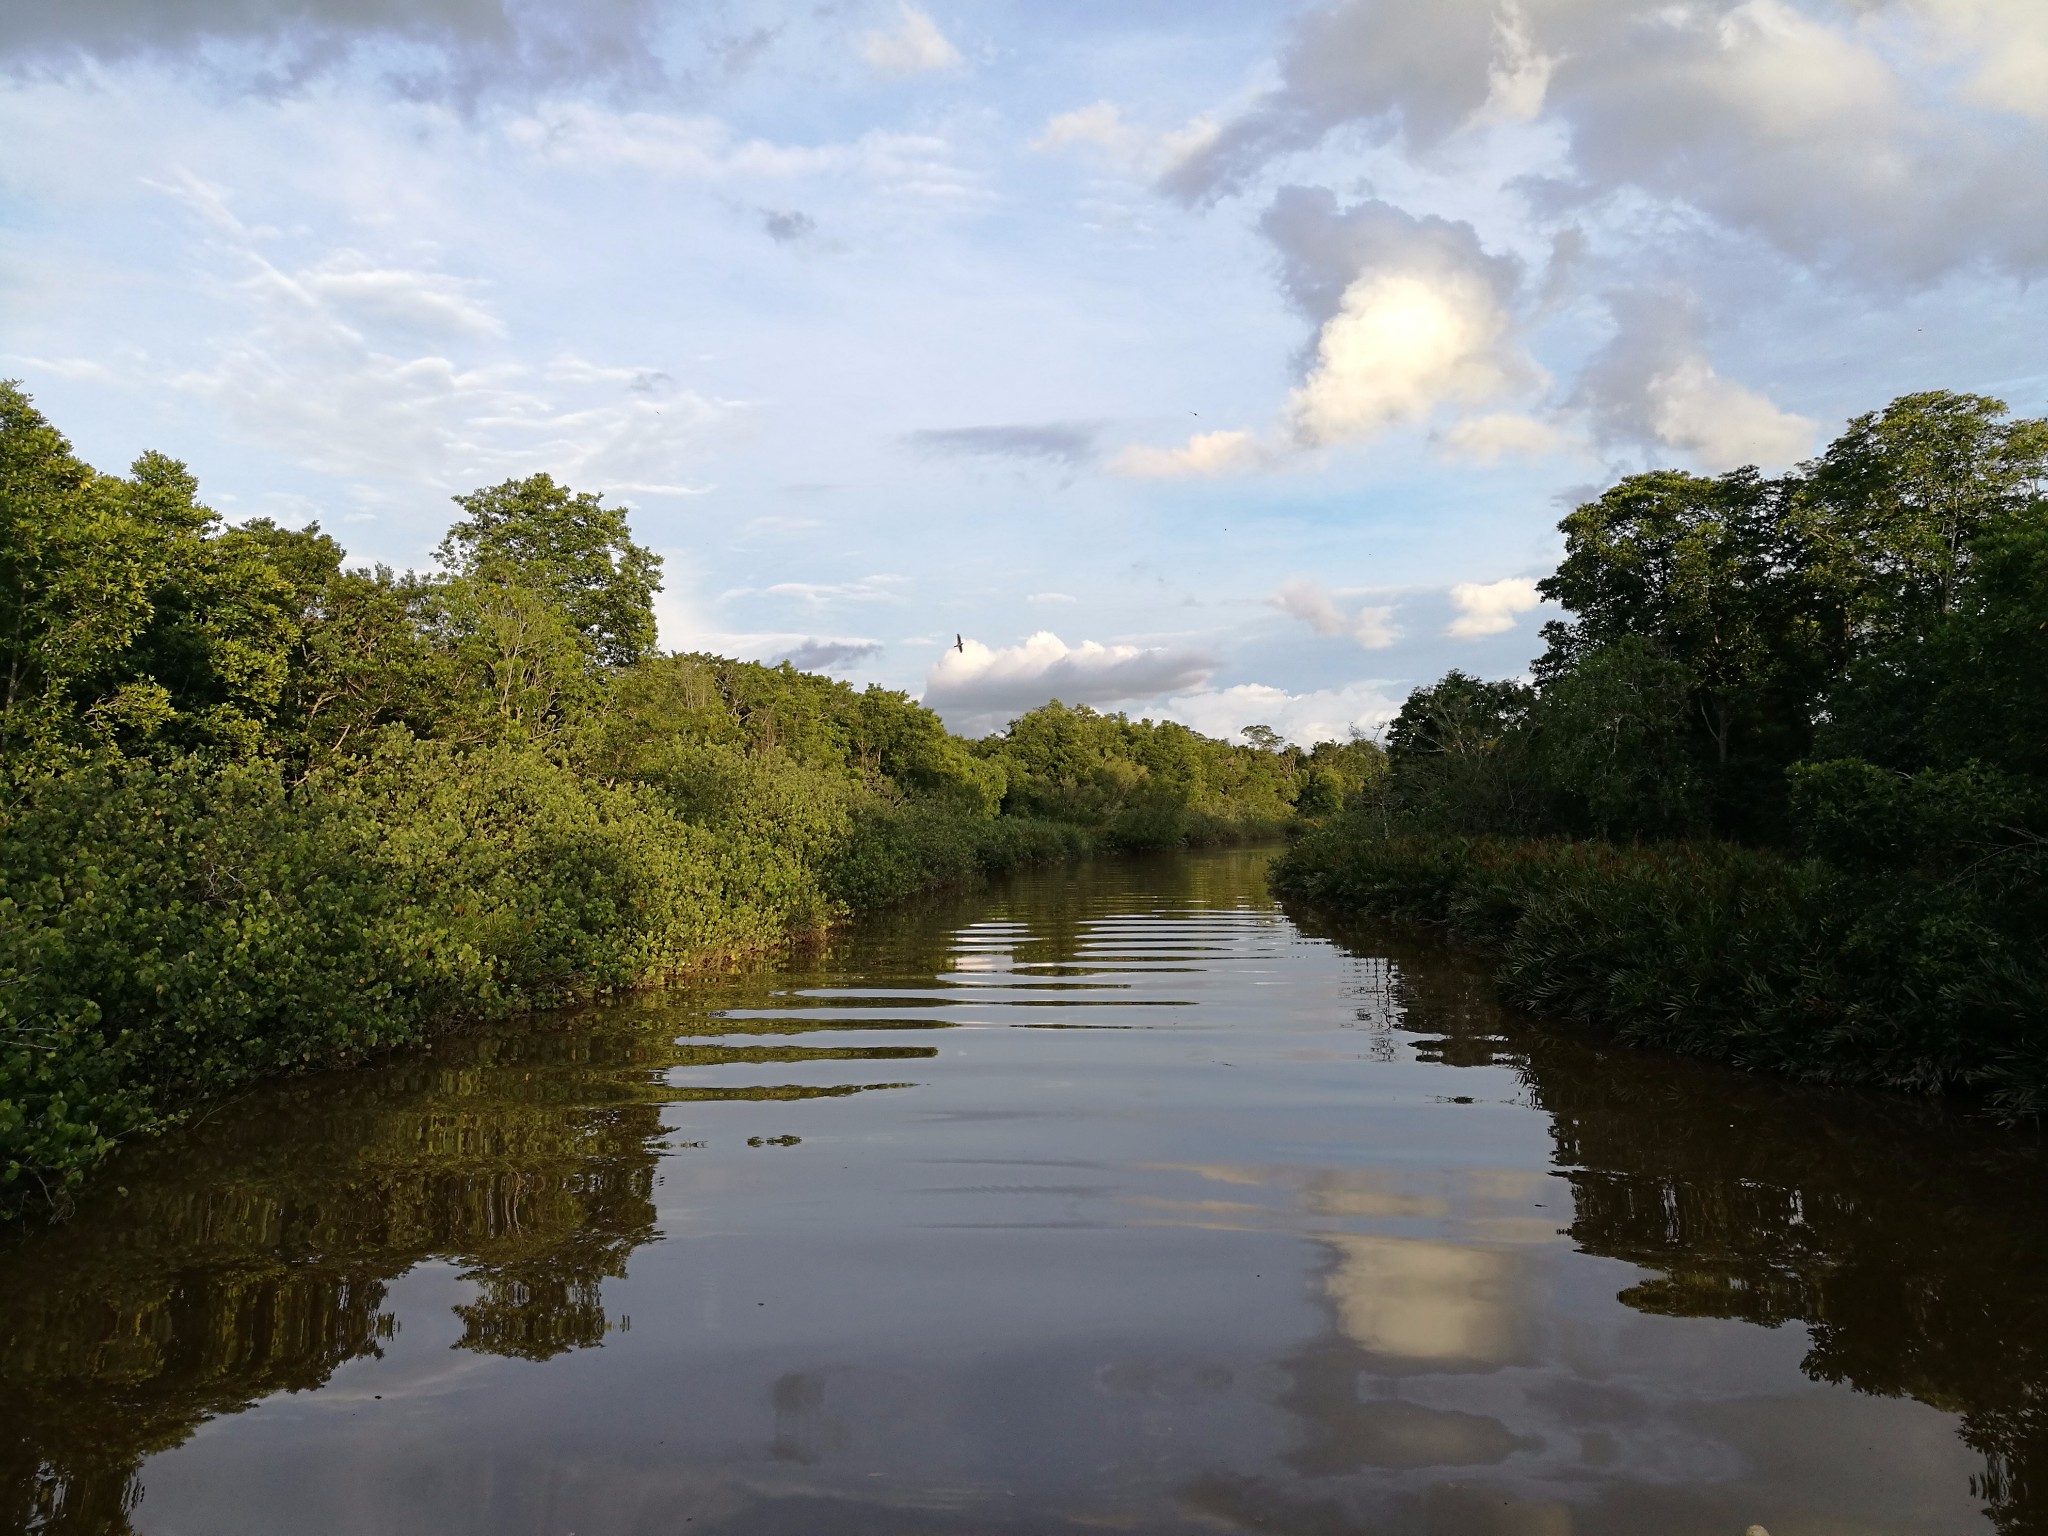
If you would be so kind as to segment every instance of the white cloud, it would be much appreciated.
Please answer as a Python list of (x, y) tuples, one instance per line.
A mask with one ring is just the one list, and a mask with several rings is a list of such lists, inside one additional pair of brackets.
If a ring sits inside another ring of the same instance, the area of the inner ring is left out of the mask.
[(851, 601), (864, 602), (903, 600), (908, 577), (894, 574), (880, 573), (849, 582), (830, 583), (800, 582), (775, 583), (761, 590), (771, 595), (793, 597), (814, 604)]
[(1263, 219), (1263, 230), (1283, 256), (1283, 277), (1294, 303), (1320, 326), (1310, 372), (1288, 401), (1292, 435), (1304, 447), (1366, 439), (1391, 426), (1425, 419), (1444, 406), (1471, 408), (1540, 383), (1543, 377), (1519, 343), (1512, 304), (1521, 279), (1517, 262), (1486, 253), (1471, 225), (1433, 217), (1419, 218), (1378, 199), (1342, 209), (1328, 191), (1290, 186), (1278, 193)]
[(1911, 6), (1932, 26), (1938, 52), (1959, 54), (1974, 63), (1975, 69), (1964, 90), (1967, 98), (1993, 108), (2048, 122), (2048, 7), (2035, 0), (1910, 0)]
[(858, 46), (862, 58), (880, 74), (901, 76), (957, 68), (963, 61), (960, 53), (928, 13), (906, 2), (899, 5), (899, 23), (895, 30), (865, 33)]
[(644, 111), (618, 112), (580, 101), (555, 101), (507, 123), (504, 132), (509, 142), (535, 159), (576, 168), (627, 168), (705, 181), (785, 178), (834, 170), (846, 165), (851, 151), (846, 145), (792, 146), (761, 139), (738, 139), (727, 125), (715, 118)]
[(808, 637), (772, 659), (777, 661), (786, 660), (800, 671), (823, 673), (848, 670), (879, 655), (885, 648), (881, 641), (862, 638)]
[(1166, 701), (1158, 713), (1210, 736), (1235, 740), (1246, 726), (1264, 723), (1289, 740), (1305, 746), (1324, 740), (1347, 740), (1351, 735), (1376, 736), (1398, 712), (1402, 701), (1384, 682), (1363, 681), (1336, 688), (1293, 693), (1270, 685), (1248, 684), (1176, 695)]
[(1534, 120), (1541, 113), (1553, 72), (1561, 61), (1558, 55), (1544, 53), (1536, 46), (1524, 7), (1515, 0), (1505, 0), (1494, 19), (1494, 54), (1487, 71), (1488, 90), (1486, 99), (1470, 120), (1477, 126)]
[(1072, 648), (1050, 631), (1039, 631), (1018, 645), (996, 649), (969, 639), (962, 649), (947, 649), (928, 671), (923, 702), (940, 713), (951, 728), (977, 735), (998, 728), (1014, 717), (1055, 698), (1069, 704), (1113, 705), (1201, 685), (1215, 665), (1201, 653), (1178, 648), (1105, 645), (1090, 640)]
[(1573, 444), (1567, 435), (1547, 422), (1519, 413), (1497, 413), (1458, 420), (1435, 435), (1434, 443), (1446, 456), (1491, 464), (1506, 456), (1542, 456), (1567, 450)]
[(1199, 115), (1180, 128), (1161, 132), (1126, 121), (1119, 106), (1105, 100), (1053, 116), (1030, 148), (1041, 151), (1088, 147), (1120, 169), (1150, 177), (1168, 174), (1177, 166), (1204, 151), (1213, 143), (1221, 128), (1215, 119)]
[(1504, 348), (1511, 319), (1487, 285), (1471, 273), (1362, 273), (1346, 290), (1340, 312), (1321, 329), (1313, 371), (1290, 398), (1289, 410), (1297, 437), (1306, 444), (1321, 445), (1366, 438), (1393, 424), (1424, 418), (1442, 403), (1478, 405), (1515, 389), (1523, 376)]
[(1401, 634), (1393, 622), (1393, 606), (1364, 605), (1348, 614), (1338, 606), (1334, 596), (1316, 580), (1304, 577), (1288, 581), (1266, 599), (1267, 603), (1284, 613), (1307, 624), (1319, 635), (1349, 637), (1366, 649), (1380, 649), (1394, 644)]
[(1695, 300), (1680, 290), (1623, 291), (1607, 297), (1617, 327), (1612, 340), (1585, 366), (1573, 402), (1589, 413), (1595, 436), (1606, 443), (1654, 444), (1689, 455), (1701, 467), (1715, 472), (1751, 463), (1780, 467), (1804, 457), (1814, 447), (1817, 423), (1779, 408), (1762, 394), (1717, 373), (1698, 338), (1703, 325)]
[(505, 323), (468, 292), (469, 285), (445, 274), (376, 266), (356, 251), (337, 251), (298, 276), (306, 291), (358, 319), (410, 329), (459, 336), (494, 338), (506, 335)]
[(1168, 449), (1134, 446), (1125, 448), (1109, 462), (1112, 473), (1134, 478), (1164, 479), (1220, 476), (1256, 468), (1265, 458), (1251, 431), (1225, 430), (1192, 436), (1183, 447)]
[(1702, 358), (1691, 356), (1652, 378), (1646, 388), (1658, 440), (1688, 453), (1707, 470), (1725, 470), (1752, 463), (1775, 467), (1787, 465), (1806, 456), (1814, 446), (1818, 426), (1813, 420), (1781, 410), (1764, 396), (1720, 375)]
[(1534, 609), (1542, 601), (1535, 580), (1528, 578), (1507, 578), (1489, 583), (1461, 583), (1451, 588), (1450, 597), (1460, 615), (1444, 631), (1452, 638), (1473, 639), (1505, 632), (1515, 627), (1516, 616)]
[(824, 176), (859, 176), (896, 193), (933, 199), (980, 199), (987, 195), (976, 177), (957, 164), (951, 144), (934, 135), (873, 130), (852, 141), (793, 146), (761, 138), (740, 138), (720, 119), (646, 111), (615, 111), (582, 101), (554, 101), (508, 123), (504, 131), (510, 143), (538, 161), (583, 170), (640, 170), (702, 183), (762, 182)]
[(1609, 208), (1639, 241), (1689, 219), (1763, 239), (1784, 254), (1862, 285), (1923, 285), (1979, 262), (2025, 276), (2048, 263), (2048, 6), (2036, 0), (1706, 0), (1652, 6), (1640, 0), (1335, 0), (1305, 10), (1294, 24), (1275, 86), (1163, 178), (1168, 192), (1200, 202), (1239, 188), (1283, 157), (1348, 128), (1427, 160), (1454, 138), (1529, 119), (1545, 129), (1556, 159), (1527, 189), (1554, 208)]
[(542, 373), (502, 356), (507, 327), (469, 294), (468, 285), (446, 274), (381, 264), (355, 250), (334, 251), (294, 271), (275, 264), (258, 249), (258, 235), (228, 213), (225, 193), (211, 189), (209, 224), (246, 275), (230, 283), (246, 327), (215, 345), (212, 355), (166, 377), (139, 379), (197, 397), (214, 408), (229, 431), (310, 470), (359, 481), (457, 488), (544, 469), (584, 488), (627, 494), (688, 495), (702, 492), (692, 472), (707, 434), (739, 408), (679, 389), (659, 370), (602, 368), (568, 357)]

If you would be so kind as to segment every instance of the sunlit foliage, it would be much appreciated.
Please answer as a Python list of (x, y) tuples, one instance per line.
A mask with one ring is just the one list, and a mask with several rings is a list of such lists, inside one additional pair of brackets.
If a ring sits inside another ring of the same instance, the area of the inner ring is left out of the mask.
[(18, 388), (0, 383), (0, 1214), (52, 1203), (119, 1139), (262, 1075), (357, 1060), (445, 1021), (655, 984), (823, 930), (854, 909), (1019, 865), (1115, 847), (1159, 847), (1277, 833), (1306, 788), (1311, 812), (1330, 812), (1378, 767), (1371, 746), (1230, 745), (1172, 726), (1047, 705), (989, 744), (963, 742), (908, 696), (777, 667), (657, 651), (652, 603), (661, 565), (603, 500), (536, 475), (463, 495), (433, 575), (345, 567), (342, 548), (318, 529), (223, 523), (182, 464), (145, 454), (124, 479), (85, 466)]

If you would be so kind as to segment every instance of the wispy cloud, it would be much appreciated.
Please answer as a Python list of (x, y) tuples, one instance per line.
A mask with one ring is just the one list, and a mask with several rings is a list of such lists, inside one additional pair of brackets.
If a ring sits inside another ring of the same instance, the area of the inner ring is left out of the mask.
[(936, 457), (983, 457), (1045, 460), (1076, 467), (1096, 459), (1100, 424), (1084, 422), (1051, 422), (1043, 423), (978, 426), (919, 430), (906, 435), (905, 444), (918, 453)]
[(872, 658), (881, 653), (885, 648), (882, 642), (873, 640), (807, 638), (771, 659), (778, 661), (786, 660), (800, 671), (827, 672), (845, 669)]
[[(196, 203), (229, 267), (220, 276), (246, 323), (216, 343), (211, 355), (152, 381), (207, 404), (230, 431), (315, 471), (355, 479), (455, 487), (543, 468), (585, 486), (624, 494), (693, 495), (705, 490), (694, 472), (707, 437), (739, 408), (680, 388), (663, 369), (597, 364), (565, 356), (540, 369), (505, 355), (509, 329), (469, 282), (446, 273), (376, 260), (353, 249), (332, 250), (301, 266), (280, 265), (267, 254), (263, 236), (234, 217), (226, 190), (208, 186)], [(193, 206), (195, 181), (183, 178), (180, 199)]]
[(739, 135), (719, 118), (645, 110), (621, 111), (578, 100), (553, 100), (505, 124), (505, 137), (518, 149), (540, 162), (589, 171), (639, 171), (710, 184), (787, 182), (804, 178), (856, 176), (895, 194), (941, 200), (977, 199), (987, 196), (976, 175), (961, 167), (948, 140), (934, 135), (873, 129), (852, 140), (799, 144)]
[(883, 573), (845, 582), (781, 582), (759, 589), (770, 595), (796, 598), (815, 605), (844, 602), (897, 602), (904, 598), (910, 580), (902, 575)]

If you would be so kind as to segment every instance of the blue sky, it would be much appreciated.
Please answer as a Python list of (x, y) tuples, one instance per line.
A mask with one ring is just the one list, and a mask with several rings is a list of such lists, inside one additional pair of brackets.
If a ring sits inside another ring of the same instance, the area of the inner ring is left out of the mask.
[(1342, 0), (1314, 7), (1255, 2), (668, 4), (645, 0), (0, 0), (0, 362), (102, 468), (153, 446), (187, 460), (222, 514), (320, 520), (359, 560), (424, 565), (460, 490), (539, 469), (622, 502), (666, 561), (665, 643), (802, 663), (923, 695), (959, 727), (981, 731), (1050, 694), (1229, 732), (1266, 721), (1303, 740), (1378, 726), (1408, 687), (1452, 667), (1511, 676), (1531, 657), (1560, 514), (1620, 474), (1651, 465), (1785, 468), (1822, 445), (1848, 415), (1920, 387), (1990, 391), (2031, 415), (2048, 406), (2048, 307), (2033, 282), (2048, 261), (2048, 7), (2039, 0)]

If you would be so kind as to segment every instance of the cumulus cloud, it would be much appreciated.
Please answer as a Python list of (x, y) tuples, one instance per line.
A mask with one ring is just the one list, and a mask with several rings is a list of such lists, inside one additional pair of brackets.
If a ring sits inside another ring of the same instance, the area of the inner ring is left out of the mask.
[(799, 670), (810, 672), (826, 672), (851, 667), (880, 653), (885, 648), (880, 641), (860, 639), (842, 640), (808, 638), (773, 657), (774, 661), (787, 661)]
[(928, 13), (906, 2), (899, 4), (899, 20), (895, 30), (867, 32), (859, 41), (859, 54), (872, 69), (884, 75), (901, 76), (956, 68), (963, 62), (961, 54)]
[(1368, 650), (1391, 646), (1401, 635), (1394, 623), (1392, 605), (1362, 605), (1348, 613), (1339, 607), (1335, 598), (1321, 583), (1303, 576), (1286, 582), (1266, 599), (1267, 603), (1291, 617), (1308, 624), (1318, 635), (1347, 636)]
[(1589, 362), (1578, 383), (1573, 402), (1588, 413), (1597, 439), (1609, 443), (1653, 443), (1690, 455), (1703, 469), (1718, 471), (1753, 463), (1776, 468), (1798, 460), (1812, 450), (1819, 429), (1814, 421), (1780, 409), (1762, 394), (1716, 373), (1699, 340), (1703, 322), (1697, 307), (1686, 294), (1660, 290), (1622, 292), (1608, 296), (1616, 327), (1614, 338)]
[(1289, 400), (1290, 423), (1297, 441), (1310, 447), (1367, 438), (1394, 424), (1425, 419), (1442, 407), (1468, 409), (1534, 386), (1543, 378), (1518, 341), (1511, 305), (1521, 278), (1517, 262), (1486, 254), (1470, 224), (1414, 216), (1378, 199), (1343, 210), (1328, 190), (1295, 187), (1282, 190), (1264, 217), (1264, 231), (1282, 255), (1284, 280), (1296, 304), (1320, 324), (1312, 366)]
[(5, 0), (0, 5), (0, 68), (58, 68), (135, 59), (204, 60), (221, 74), (269, 91), (291, 88), (374, 47), (398, 52), (385, 60), (390, 78), (410, 96), (469, 96), (509, 86), (528, 89), (594, 81), (651, 85), (663, 76), (652, 42), (661, 12), (656, 0), (284, 0), (268, 4), (237, 0)]
[(1095, 460), (1100, 425), (1086, 422), (1049, 422), (920, 430), (907, 435), (905, 443), (917, 453), (938, 457), (984, 457), (1046, 460), (1075, 467)]
[(1377, 736), (1398, 712), (1403, 698), (1389, 682), (1361, 681), (1336, 688), (1295, 692), (1264, 684), (1247, 684), (1175, 695), (1164, 702), (1158, 713), (1210, 736), (1234, 740), (1246, 726), (1264, 723), (1290, 741), (1306, 746), (1321, 741)]
[(1924, 282), (1977, 261), (2029, 275), (2048, 262), (2048, 12), (2034, 0), (1704, 0), (1656, 7), (1629, 0), (1340, 0), (1308, 10), (1295, 22), (1275, 87), (1164, 175), (1162, 186), (1185, 201), (1201, 201), (1239, 189), (1278, 158), (1344, 128), (1427, 157), (1460, 133), (1510, 118), (1535, 118), (1554, 128), (1564, 169), (1533, 190), (1553, 208), (1628, 197), (1695, 213), (1863, 283)]
[(1206, 655), (1180, 648), (1106, 645), (1091, 641), (1070, 647), (1051, 631), (1039, 631), (1015, 647), (991, 648), (978, 641), (966, 640), (963, 650), (948, 649), (928, 671), (923, 702), (940, 713), (951, 728), (978, 735), (997, 728), (1014, 717), (1055, 698), (1069, 704), (1113, 705), (1201, 686), (1216, 666)]
[(1541, 601), (1536, 581), (1529, 578), (1507, 578), (1489, 583), (1460, 583), (1450, 590), (1451, 601), (1460, 614), (1444, 631), (1452, 638), (1475, 639), (1505, 632), (1515, 627), (1517, 616), (1536, 608)]
[(1212, 477), (1241, 472), (1258, 467), (1266, 456), (1252, 433), (1244, 430), (1225, 430), (1191, 436), (1182, 447), (1165, 449), (1136, 445), (1125, 448), (1110, 461), (1111, 472), (1131, 478), (1162, 479)]

